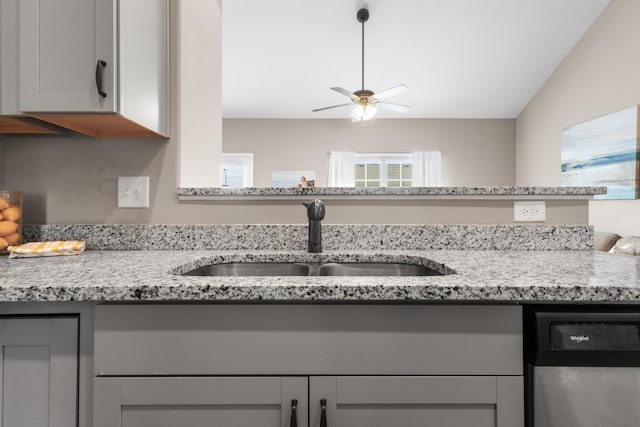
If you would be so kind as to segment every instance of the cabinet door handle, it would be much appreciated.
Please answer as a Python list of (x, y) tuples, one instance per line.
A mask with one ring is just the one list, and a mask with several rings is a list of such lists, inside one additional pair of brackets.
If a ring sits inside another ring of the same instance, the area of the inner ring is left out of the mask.
[(96, 70), (96, 80), (97, 90), (98, 94), (105, 98), (107, 97), (107, 93), (103, 91), (103, 78), (104, 70), (107, 65), (107, 62), (103, 60), (99, 60), (97, 61)]
[(326, 402), (325, 398), (320, 400), (321, 410), (320, 427), (327, 427), (327, 423), (326, 406)]
[(290, 427), (298, 427), (297, 422), (297, 399), (293, 399), (291, 402), (291, 410)]

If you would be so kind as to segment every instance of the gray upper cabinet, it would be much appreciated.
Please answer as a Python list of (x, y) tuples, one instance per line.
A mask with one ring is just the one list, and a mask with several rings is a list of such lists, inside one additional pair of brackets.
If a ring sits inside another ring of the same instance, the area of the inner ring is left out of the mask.
[[(23, 112), (115, 112), (117, 105), (116, 81), (115, 43), (116, 37), (115, 0), (20, 0), (20, 108)], [(106, 97), (100, 96), (97, 89), (96, 66), (98, 61), (105, 61), (102, 83)]]
[(20, 80), (19, 69), (19, 18), (20, 0), (1, 0), (0, 5), (0, 134), (42, 134), (59, 133), (55, 128), (21, 114), (19, 98), (19, 84)]
[(168, 0), (20, 0), (19, 5), (19, 109), (43, 121), (97, 137), (136, 137), (168, 135)]
[(8, 318), (0, 319), (0, 384), (2, 388), (2, 395), (0, 408), (1, 427), (25, 426), (34, 427), (68, 427), (77, 425), (78, 371), (78, 319), (70, 317), (62, 318)]
[(18, 45), (19, 11), (19, 0), (2, 0), (0, 3), (0, 114), (5, 115), (15, 115), (20, 113), (19, 104), (19, 69), (18, 65), (19, 60)]

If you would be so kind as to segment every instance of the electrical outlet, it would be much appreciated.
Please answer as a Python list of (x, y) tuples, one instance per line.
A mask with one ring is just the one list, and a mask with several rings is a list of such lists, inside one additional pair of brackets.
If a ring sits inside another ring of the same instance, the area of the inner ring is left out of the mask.
[(118, 183), (117, 208), (149, 208), (149, 176), (139, 176), (137, 177), (118, 177)]
[(546, 210), (544, 201), (514, 201), (514, 222), (544, 222), (546, 219)]

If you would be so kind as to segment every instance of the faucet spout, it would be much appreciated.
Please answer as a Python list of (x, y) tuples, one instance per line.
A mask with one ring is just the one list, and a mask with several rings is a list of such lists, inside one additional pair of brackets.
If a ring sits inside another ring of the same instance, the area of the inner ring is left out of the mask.
[(321, 220), (324, 219), (325, 213), (325, 205), (321, 200), (316, 199), (308, 203), (302, 203), (307, 209), (307, 214), (309, 222), (308, 241), (308, 252), (315, 253), (322, 252), (322, 237)]

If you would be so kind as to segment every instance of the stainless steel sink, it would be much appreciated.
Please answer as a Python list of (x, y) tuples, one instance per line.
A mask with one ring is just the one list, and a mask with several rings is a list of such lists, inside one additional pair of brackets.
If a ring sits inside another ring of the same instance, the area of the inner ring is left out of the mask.
[(288, 263), (252, 262), (242, 263), (236, 262), (234, 263), (227, 263), (207, 265), (187, 272), (182, 274), (189, 276), (308, 276), (310, 271), (309, 265), (305, 263)]
[(427, 276), (442, 275), (442, 273), (427, 267), (420, 265), (396, 263), (326, 263), (319, 266), (318, 273), (319, 276)]
[(432, 276), (443, 275), (443, 273), (425, 266), (412, 264), (394, 263), (357, 262), (353, 263), (335, 263), (331, 262), (321, 263), (293, 262), (235, 262), (207, 265), (182, 274), (189, 276)]

